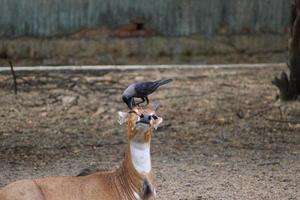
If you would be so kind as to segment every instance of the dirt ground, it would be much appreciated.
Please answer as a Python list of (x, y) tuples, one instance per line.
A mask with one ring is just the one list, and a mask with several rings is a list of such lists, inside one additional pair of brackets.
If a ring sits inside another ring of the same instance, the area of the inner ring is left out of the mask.
[(300, 199), (300, 103), (291, 102), (283, 103), (275, 100), (277, 90), (271, 83), (271, 79), (280, 73), (280, 68), (258, 68), (253, 69), (222, 69), (127, 71), (97, 72), (84, 72), (18, 73), (19, 91), (17, 97), (13, 93), (13, 83), (10, 74), (0, 73), (0, 187), (15, 180), (56, 175), (76, 175), (80, 170), (89, 166), (96, 166), (100, 168), (110, 168), (120, 163), (126, 143), (125, 128), (117, 124), (117, 110), (126, 110), (126, 106), (121, 101), (120, 94), (127, 85), (134, 81), (173, 78), (174, 82), (162, 88), (149, 99), (153, 101), (160, 100), (161, 106), (159, 113), (164, 118), (164, 122), (154, 135), (152, 143), (152, 160), (157, 179), (158, 199), (192, 199), (196, 200), (209, 199), (227, 200), (238, 199), (274, 199), (285, 200)]

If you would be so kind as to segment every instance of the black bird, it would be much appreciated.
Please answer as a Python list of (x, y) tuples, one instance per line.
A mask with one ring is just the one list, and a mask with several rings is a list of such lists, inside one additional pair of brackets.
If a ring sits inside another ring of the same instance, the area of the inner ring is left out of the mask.
[[(124, 91), (122, 95), (122, 98), (129, 108), (130, 109), (132, 109), (133, 106), (138, 105), (146, 101), (147, 105), (149, 104), (148, 94), (149, 95), (152, 93), (162, 85), (166, 84), (172, 81), (172, 79), (167, 79), (165, 80), (161, 80), (145, 82), (134, 83), (128, 86)], [(143, 101), (136, 103), (134, 100), (134, 98), (139, 98)]]

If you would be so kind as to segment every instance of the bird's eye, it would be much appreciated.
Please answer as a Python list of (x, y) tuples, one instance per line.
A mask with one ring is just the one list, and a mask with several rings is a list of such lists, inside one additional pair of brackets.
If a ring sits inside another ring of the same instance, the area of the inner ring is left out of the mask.
[(155, 115), (152, 115), (153, 119), (156, 120), (159, 118)]
[(141, 113), (140, 118), (143, 118), (145, 116), (142, 114)]

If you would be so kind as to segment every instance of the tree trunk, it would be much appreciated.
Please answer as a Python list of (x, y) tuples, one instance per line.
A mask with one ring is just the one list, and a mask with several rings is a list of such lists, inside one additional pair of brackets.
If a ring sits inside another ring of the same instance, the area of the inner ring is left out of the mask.
[(295, 0), (292, 5), (291, 8), (290, 31), (290, 37), (288, 46), (289, 50), (290, 57), (288, 65), (290, 71), (289, 78), (286, 72), (282, 72), (280, 77), (275, 77), (272, 83), (279, 88), (280, 96), (281, 100), (292, 100), (299, 99), (300, 95), (300, 0)]

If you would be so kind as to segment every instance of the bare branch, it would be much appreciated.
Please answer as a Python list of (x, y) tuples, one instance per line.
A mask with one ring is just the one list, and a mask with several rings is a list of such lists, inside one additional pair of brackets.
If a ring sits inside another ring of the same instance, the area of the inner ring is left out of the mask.
[(12, 75), (13, 76), (14, 84), (14, 91), (15, 95), (16, 95), (18, 91), (17, 84), (17, 80), (15, 79), (17, 79), (13, 66), (12, 61), (9, 61), (10, 66)]

